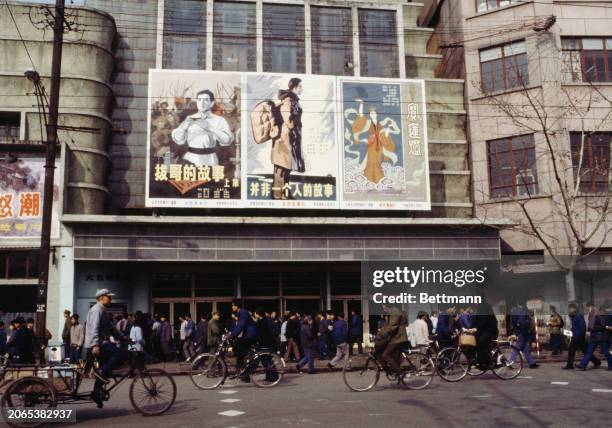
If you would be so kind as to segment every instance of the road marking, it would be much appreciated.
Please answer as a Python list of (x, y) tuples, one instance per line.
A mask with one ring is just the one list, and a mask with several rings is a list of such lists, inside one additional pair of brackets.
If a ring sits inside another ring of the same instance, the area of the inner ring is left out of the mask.
[(239, 399), (229, 398), (227, 399), (220, 400), (220, 402), (227, 403), (233, 403), (242, 401)]
[(472, 398), (489, 398), (493, 396), (489, 394), (484, 394), (486, 395), (476, 395), (470, 397)]
[(534, 407), (530, 406), (514, 406), (513, 409), (531, 409)]
[(569, 385), (569, 382), (555, 381), (551, 382), (551, 385), (560, 385), (564, 386)]
[(343, 401), (343, 403), (360, 403), (363, 401), (359, 400), (345, 400), (347, 401)]
[(611, 393), (612, 393), (612, 389), (592, 389), (592, 392)]
[(230, 410), (226, 411), (217, 413), (220, 415), (231, 417), (239, 416), (245, 414), (245, 412), (234, 410)]
[(229, 395), (237, 393), (239, 391), (233, 390), (223, 390), (218, 392), (221, 394), (224, 394)]
[(518, 376), (518, 378), (525, 379), (533, 379), (533, 376), (528, 376), (524, 375), (522, 376)]

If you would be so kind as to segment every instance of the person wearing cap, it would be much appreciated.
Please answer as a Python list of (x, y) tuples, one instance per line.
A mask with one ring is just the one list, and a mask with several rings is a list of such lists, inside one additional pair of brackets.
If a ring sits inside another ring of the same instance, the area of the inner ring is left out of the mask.
[(21, 364), (33, 364), (35, 363), (33, 342), (31, 334), (27, 328), (26, 322), (23, 317), (18, 317), (12, 322), (15, 328), (15, 332), (12, 336), (8, 344), (10, 358), (13, 362)]
[[(103, 384), (108, 383), (108, 377), (111, 376), (113, 369), (119, 367), (126, 358), (126, 353), (125, 349), (121, 348), (110, 342), (110, 337), (121, 340), (125, 338), (112, 324), (110, 318), (106, 312), (107, 307), (111, 303), (113, 294), (107, 289), (101, 289), (96, 294), (97, 303), (92, 306), (89, 311), (87, 316), (85, 338), (84, 345), (87, 350), (87, 355), (98, 359), (100, 366), (94, 373), (96, 380), (94, 387), (94, 391), (100, 391)], [(91, 395), (100, 408), (102, 404), (101, 396), (96, 394)]]

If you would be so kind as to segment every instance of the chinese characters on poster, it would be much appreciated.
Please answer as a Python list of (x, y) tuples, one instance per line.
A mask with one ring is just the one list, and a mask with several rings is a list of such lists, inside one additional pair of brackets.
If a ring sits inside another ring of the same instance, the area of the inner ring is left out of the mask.
[(168, 70), (151, 70), (149, 80), (149, 125), (147, 207), (299, 208), (308, 209), (385, 209), (430, 210), (424, 82), (416, 80), (343, 78), (332, 76)]
[[(26, 154), (18, 154), (16, 162), (12, 163), (4, 162), (0, 163), (0, 238), (15, 238), (40, 237), (42, 226), (43, 194), (44, 188), (44, 166), (45, 160), (41, 157), (32, 157)], [(57, 212), (59, 196), (58, 175), (56, 173), (54, 186), (52, 228), (51, 233), (52, 238), (59, 238), (59, 223), (57, 217)]]

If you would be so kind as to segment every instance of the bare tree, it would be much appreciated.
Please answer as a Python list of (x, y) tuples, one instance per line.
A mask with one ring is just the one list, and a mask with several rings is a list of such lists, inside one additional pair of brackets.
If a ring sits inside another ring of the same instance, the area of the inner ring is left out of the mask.
[[(514, 182), (511, 193), (503, 196), (507, 211), (512, 209), (520, 221), (512, 229), (533, 238), (540, 243), (560, 270), (564, 273), (568, 300), (576, 300), (574, 273), (577, 263), (583, 258), (594, 253), (604, 244), (611, 231), (612, 168), (610, 168), (610, 136), (601, 131), (612, 131), (612, 98), (608, 89), (592, 83), (576, 86), (565, 86), (555, 78), (550, 81), (543, 79), (540, 85), (530, 87), (523, 81), (520, 65), (515, 61), (513, 78), (520, 83), (518, 90), (510, 94), (485, 94), (480, 103), (499, 116), (497, 120), (513, 126), (522, 133), (534, 135), (536, 156), (529, 158), (526, 147), (520, 154), (518, 163), (513, 156)], [(535, 192), (535, 176), (529, 167), (537, 160), (539, 181), (547, 186), (542, 193)], [(479, 205), (481, 217), (487, 218), (489, 210), (497, 209), (498, 200)], [(542, 199), (550, 199), (551, 212), (542, 209)], [(489, 189), (479, 188), (473, 188), (489, 198)], [(489, 161), (495, 161), (495, 153), (490, 154)]]

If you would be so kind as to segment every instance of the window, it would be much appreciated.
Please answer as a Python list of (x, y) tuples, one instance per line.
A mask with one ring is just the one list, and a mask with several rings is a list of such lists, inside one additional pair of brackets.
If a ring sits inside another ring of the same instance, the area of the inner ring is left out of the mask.
[(612, 82), (612, 38), (562, 38), (563, 72), (565, 82)]
[(484, 12), (489, 10), (493, 10), (495, 9), (513, 4), (519, 3), (525, 0), (476, 0), (476, 4), (477, 12)]
[(397, 38), (396, 16), (395, 11), (360, 9), (358, 14), (359, 18), (360, 54), (361, 75), (375, 77), (399, 77), (399, 68)]
[(534, 139), (533, 134), (487, 141), (490, 184), (490, 198), (520, 196), (532, 196), (538, 193), (537, 174)]
[(570, 141), (574, 174), (575, 179), (580, 179), (579, 187), (581, 192), (588, 193), (603, 193), (608, 191), (609, 187), (610, 148), (612, 133), (592, 133), (570, 132)]
[(528, 63), (525, 44), (524, 40), (499, 46), (480, 50), (480, 55), (482, 86), (483, 92), (492, 92), (510, 89), (529, 85)]
[(213, 44), (214, 42), (213, 66), (214, 70), (235, 71), (256, 71), (256, 5), (252, 3), (236, 3), (216, 1), (214, 7)]
[(20, 112), (0, 112), (0, 139), (12, 140), (19, 139), (20, 135), (20, 124), (21, 116)]
[(164, 7), (163, 68), (178, 69), (205, 69), (206, 53), (206, 0), (165, 0)]
[(313, 7), (311, 9), (312, 59), (312, 70), (314, 74), (347, 75), (354, 75), (353, 65), (353, 52), (352, 29), (351, 10), (347, 8)]
[(39, 270), (39, 260), (37, 251), (12, 251), (10, 252), (0, 252), (0, 279), (38, 278)]
[(263, 4), (263, 48), (264, 52), (263, 69), (268, 72), (305, 73), (305, 37), (304, 8), (300, 6), (273, 4)]

